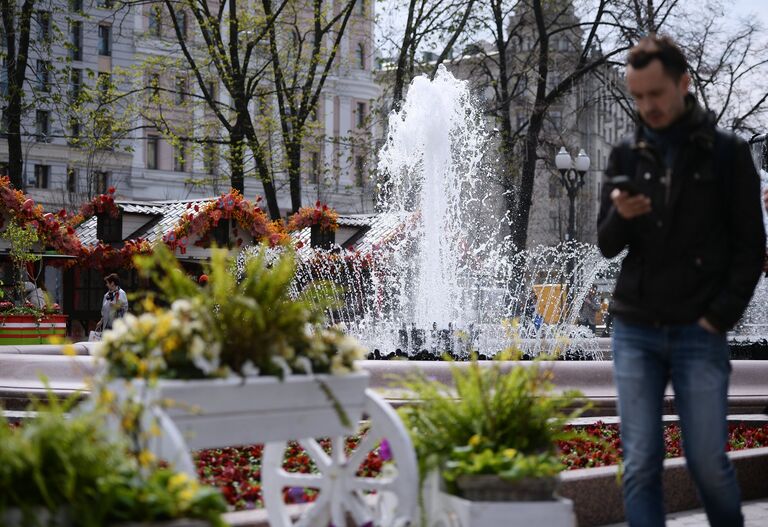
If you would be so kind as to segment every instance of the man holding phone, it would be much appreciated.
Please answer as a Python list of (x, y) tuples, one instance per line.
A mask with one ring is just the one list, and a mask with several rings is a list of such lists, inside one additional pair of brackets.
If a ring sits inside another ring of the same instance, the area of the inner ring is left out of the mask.
[(714, 115), (704, 110), (689, 92), (688, 62), (679, 47), (669, 38), (652, 35), (642, 39), (628, 54), (626, 82), (638, 112), (638, 125), (635, 134), (614, 147), (606, 170), (598, 224), (598, 244), (603, 255), (612, 258), (628, 247), (610, 307), (614, 320), (613, 346), (614, 372), (618, 390), (624, 463), (624, 496), (627, 519), (632, 527), (665, 525), (661, 478), (664, 455), (662, 412), (665, 388), (671, 381), (682, 430), (687, 464), (703, 502), (711, 526), (743, 527), (738, 483), (724, 449), (727, 439), (727, 395), (730, 366), (726, 332), (737, 323), (749, 302), (761, 271), (765, 244), (760, 201), (759, 180), (746, 142), (716, 127)]

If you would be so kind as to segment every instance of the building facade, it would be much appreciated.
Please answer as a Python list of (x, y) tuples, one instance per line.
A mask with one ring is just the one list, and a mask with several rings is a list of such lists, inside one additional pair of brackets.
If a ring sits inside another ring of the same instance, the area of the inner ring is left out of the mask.
[[(175, 31), (162, 4), (136, 3), (113, 8), (108, 0), (47, 0), (51, 4), (40, 2), (32, 34), (36, 39), (25, 88), (29, 108), (24, 117), (24, 191), (48, 208), (71, 207), (114, 185), (121, 200), (198, 199), (227, 191), (230, 186), (225, 146), (214, 142), (223, 135), (222, 127), (200, 101), (199, 85), (181, 57)], [(309, 205), (320, 199), (347, 213), (372, 212), (373, 198), (368, 171), (371, 164), (369, 117), (372, 101), (378, 97), (378, 89), (373, 80), (373, 2), (359, 0), (354, 8), (335, 62), (326, 82), (313, 118), (313, 134), (304, 145), (302, 159), (302, 201)], [(187, 128), (188, 134), (212, 139), (211, 144), (197, 144), (163, 133), (148, 116), (160, 105), (164, 107), (163, 119)], [(282, 212), (290, 210), (287, 176), (281, 167), (279, 146), (272, 146), (275, 163), (272, 171)], [(246, 165), (245, 194), (250, 198), (263, 192), (252, 165)], [(229, 104), (221, 80), (211, 75), (209, 87), (223, 107)], [(190, 13), (178, 14), (190, 41), (198, 40)], [(251, 108), (252, 114), (274, 119), (276, 101), (267, 99), (264, 108)], [(0, 164), (7, 158), (7, 142), (0, 139)], [(279, 145), (278, 129), (266, 143)], [(51, 46), (40, 44), (49, 38)], [(49, 79), (43, 88), (42, 76)]]

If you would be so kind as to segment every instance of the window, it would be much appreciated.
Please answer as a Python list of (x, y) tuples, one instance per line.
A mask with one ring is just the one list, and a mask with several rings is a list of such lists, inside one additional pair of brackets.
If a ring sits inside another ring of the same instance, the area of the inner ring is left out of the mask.
[(111, 26), (107, 25), (99, 25), (98, 32), (98, 54), (102, 56), (111, 56)]
[(211, 229), (211, 237), (218, 247), (224, 247), (228, 245), (230, 240), (230, 219), (221, 219), (216, 226)]
[(72, 193), (76, 192), (77, 186), (77, 171), (74, 167), (68, 166), (66, 174), (66, 187), (68, 192)]
[[(97, 216), (97, 239), (105, 243), (117, 243), (123, 241), (122, 230), (122, 213), (119, 213), (117, 217), (113, 217), (107, 213), (99, 213)], [(94, 172), (94, 178), (107, 173), (101, 172)], [(95, 187), (98, 187), (98, 181), (94, 180)], [(96, 189), (96, 193), (103, 193), (103, 191)]]
[(356, 106), (357, 110), (356, 111), (356, 118), (357, 128), (364, 128), (366, 121), (366, 104), (362, 102), (358, 102)]
[(549, 185), (548, 194), (550, 199), (555, 199), (559, 197), (559, 193), (561, 186), (558, 180), (553, 177), (549, 179)]
[(51, 35), (51, 13), (47, 11), (39, 11), (37, 15), (38, 35), (38, 40), (42, 42), (49, 42)]
[(108, 72), (99, 72), (97, 78), (98, 102), (103, 105), (107, 102), (110, 89), (111, 85), (111, 74)]
[(81, 137), (81, 124), (77, 118), (72, 118), (69, 122), (70, 134), (70, 138), (69, 143), (73, 146), (77, 146)]
[(8, 92), (8, 71), (7, 62), (4, 58), (0, 70), (0, 96), (6, 96)]
[(151, 92), (152, 97), (160, 97), (160, 76), (156, 73), (151, 73), (149, 79), (149, 84)]
[(7, 162), (0, 162), (0, 176), (9, 176), (9, 163)]
[(157, 37), (160, 37), (162, 33), (162, 27), (161, 10), (160, 6), (151, 6), (148, 19), (148, 27), (150, 35)]
[(50, 132), (49, 125), (50, 115), (49, 111), (43, 110), (36, 110), (36, 140), (40, 142), (48, 141)]
[(69, 48), (70, 59), (79, 61), (82, 60), (82, 22), (78, 21), (70, 21), (70, 37)]
[(102, 8), (108, 9), (112, 7), (112, 1), (110, 0), (97, 0), (97, 7)]
[(217, 144), (209, 143), (205, 145), (203, 153), (203, 159), (204, 169), (206, 174), (211, 175), (215, 174), (218, 155)]
[(550, 119), (552, 128), (555, 131), (561, 131), (563, 126), (562, 119), (562, 113), (559, 111), (551, 111), (549, 114)]
[(159, 138), (160, 137), (155, 136), (149, 136), (147, 139), (146, 166), (149, 169), (158, 169)]
[(366, 14), (367, 3), (366, 0), (358, 0), (358, 14), (361, 16), (365, 16)]
[(182, 142), (174, 148), (174, 171), (179, 172), (186, 172), (186, 142)]
[(365, 46), (363, 43), (359, 43), (357, 47), (357, 64), (358, 68), (364, 70), (366, 65), (365, 62)]
[(69, 5), (70, 11), (77, 12), (78, 12), (82, 11), (83, 7), (83, 5), (82, 0), (69, 0)]
[(209, 95), (212, 100), (216, 100), (216, 88), (217, 84), (214, 80), (210, 80), (207, 84), (206, 88)]
[(50, 167), (49, 165), (36, 164), (34, 167), (34, 180), (31, 185), (35, 188), (42, 189), (48, 188), (49, 183)]
[(182, 11), (177, 14), (177, 21), (179, 30), (181, 34), (182, 38), (186, 38), (188, 29), (188, 20), (186, 11)]
[(365, 156), (355, 156), (355, 184), (360, 187), (364, 186), (365, 176)]
[(183, 77), (177, 77), (176, 82), (175, 104), (182, 104), (186, 100), (187, 90), (187, 80)]
[(311, 155), (310, 180), (310, 182), (314, 184), (318, 184), (320, 180), (320, 162), (319, 153), (315, 152)]
[(80, 69), (72, 69), (70, 72), (70, 98), (73, 100), (77, 100), (80, 96), (82, 92), (82, 81), (83, 71)]
[(94, 171), (92, 176), (93, 178), (93, 185), (95, 193), (100, 194), (105, 194), (109, 186), (109, 172), (103, 171)]
[(48, 92), (50, 89), (50, 62), (41, 60), (37, 60), (36, 69), (38, 89), (43, 92)]

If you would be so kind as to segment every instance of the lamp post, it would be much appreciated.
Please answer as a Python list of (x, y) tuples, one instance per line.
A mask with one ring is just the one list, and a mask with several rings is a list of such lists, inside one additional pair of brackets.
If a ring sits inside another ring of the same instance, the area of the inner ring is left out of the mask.
[(575, 238), (575, 201), (578, 190), (585, 184), (584, 177), (590, 166), (590, 159), (583, 149), (580, 149), (575, 161), (563, 145), (555, 157), (555, 164), (560, 174), (560, 181), (566, 191), (569, 201), (569, 212), (568, 221), (567, 240), (570, 241)]

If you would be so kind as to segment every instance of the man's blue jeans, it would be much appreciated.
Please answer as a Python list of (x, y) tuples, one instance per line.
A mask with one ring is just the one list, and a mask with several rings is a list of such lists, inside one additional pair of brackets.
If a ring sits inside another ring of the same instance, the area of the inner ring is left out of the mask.
[(683, 438), (683, 447), (688, 467), (704, 504), (710, 525), (714, 527), (743, 527), (740, 492), (733, 467), (725, 453), (727, 438), (727, 395), (730, 366), (726, 336), (710, 334), (697, 324), (658, 327), (628, 323), (617, 318), (614, 325), (613, 346), (614, 374), (618, 389), (624, 464), (624, 496), (626, 516), (631, 527), (656, 527), (665, 525), (662, 485), (664, 450), (662, 411), (665, 387), (672, 382)]

